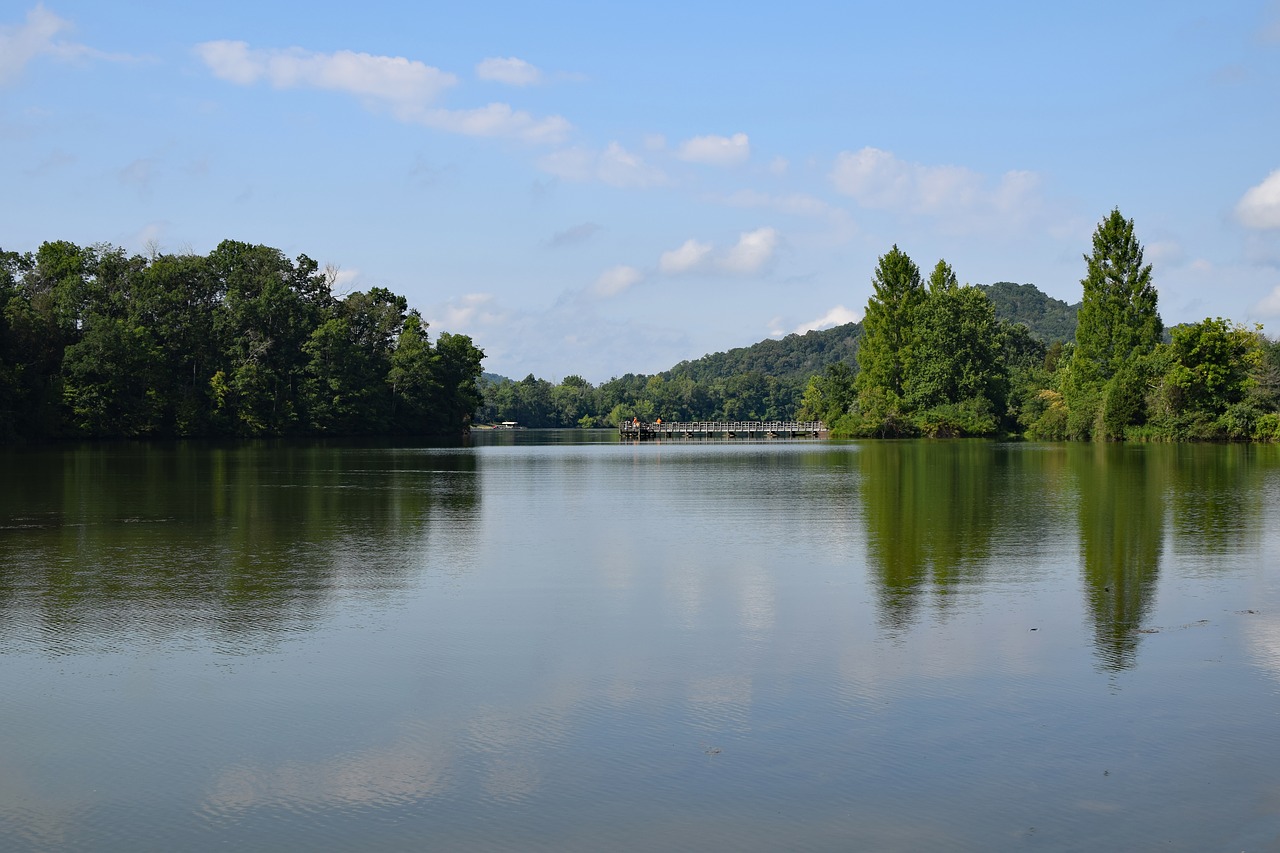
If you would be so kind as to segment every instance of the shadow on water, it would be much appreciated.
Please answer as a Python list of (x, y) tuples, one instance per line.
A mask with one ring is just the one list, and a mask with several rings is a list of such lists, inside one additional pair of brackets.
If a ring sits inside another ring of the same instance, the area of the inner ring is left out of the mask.
[(201, 445), (102, 445), (4, 454), (7, 487), (0, 491), (0, 608), (10, 629), (26, 624), (33, 631), (0, 631), (0, 646), (18, 637), (37, 637), (54, 653), (133, 632), (168, 637), (194, 632), (211, 633), (232, 648), (252, 648), (290, 631), (306, 629), (336, 589), (376, 598), (407, 586), (413, 573), (430, 563), (432, 533), (469, 527), (477, 511), (476, 457), (470, 450), (302, 445), (268, 442), (216, 447)]

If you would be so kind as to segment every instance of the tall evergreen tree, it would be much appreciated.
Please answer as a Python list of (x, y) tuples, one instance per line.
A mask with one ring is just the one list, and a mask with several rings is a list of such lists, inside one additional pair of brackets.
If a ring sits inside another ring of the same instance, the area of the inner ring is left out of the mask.
[(1143, 263), (1143, 248), (1134, 235), (1133, 221), (1125, 219), (1115, 208), (1093, 232), (1093, 253), (1084, 257), (1087, 267), (1073, 353), (1062, 387), (1069, 412), (1067, 431), (1072, 438), (1123, 438), (1127, 427), (1145, 422), (1144, 365), (1161, 340), (1163, 326), (1157, 311), (1157, 294), (1151, 279), (1152, 265)]
[(1087, 273), (1082, 281), (1083, 297), (1079, 312), (1072, 366), (1078, 381), (1104, 384), (1135, 358), (1151, 352), (1160, 341), (1163, 328), (1157, 309), (1157, 293), (1151, 279), (1152, 266), (1143, 262), (1143, 249), (1134, 234), (1134, 221), (1125, 219), (1116, 208), (1094, 231), (1092, 255), (1086, 255)]
[(904, 367), (909, 360), (913, 346), (916, 326), (916, 312), (926, 295), (917, 265), (895, 244), (888, 253), (880, 257), (873, 280), (874, 293), (868, 301), (863, 324), (863, 333), (857, 355), (860, 370), (856, 384), (860, 405), (866, 410), (885, 402), (892, 408), (903, 395)]

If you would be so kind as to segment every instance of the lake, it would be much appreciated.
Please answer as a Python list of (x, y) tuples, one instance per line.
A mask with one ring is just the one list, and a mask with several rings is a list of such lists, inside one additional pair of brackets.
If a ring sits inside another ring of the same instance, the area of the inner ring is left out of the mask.
[(320, 444), (114, 444), (6, 450), (0, 462), (0, 850), (884, 850), (1280, 850), (1280, 446), (1074, 445), (969, 441), (622, 443), (610, 431), (477, 433), (470, 448)]

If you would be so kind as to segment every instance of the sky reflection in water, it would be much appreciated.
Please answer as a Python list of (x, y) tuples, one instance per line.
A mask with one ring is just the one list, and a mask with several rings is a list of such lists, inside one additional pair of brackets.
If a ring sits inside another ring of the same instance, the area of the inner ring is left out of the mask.
[(1280, 502), (1280, 453), (1269, 447), (1074, 446), (967, 442), (624, 444), (578, 434), (480, 436), (476, 448), (114, 446), (9, 454), (0, 506), (0, 832), (20, 849), (388, 848), (525, 849), (1267, 849), (1280, 843), (1276, 683), (1280, 676), (1276, 520)]

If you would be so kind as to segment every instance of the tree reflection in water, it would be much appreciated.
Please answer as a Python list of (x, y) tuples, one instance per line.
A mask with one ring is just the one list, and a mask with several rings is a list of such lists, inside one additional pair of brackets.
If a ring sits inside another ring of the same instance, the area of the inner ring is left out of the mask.
[(374, 596), (410, 583), (432, 536), (462, 536), (477, 512), (476, 459), (471, 451), (258, 442), (219, 447), (196, 445), (117, 445), (6, 454), (9, 484), (0, 494), (0, 608), (10, 628), (25, 623), (36, 630), (5, 632), (8, 637), (37, 637), (56, 653), (103, 642), (132, 631), (162, 639), (194, 633), (215, 635), (225, 651), (254, 650), (313, 623), (336, 588)]

